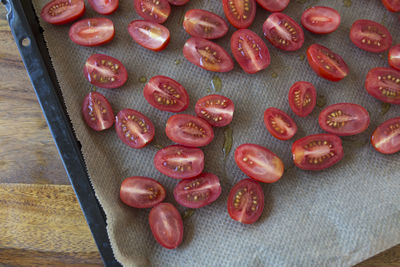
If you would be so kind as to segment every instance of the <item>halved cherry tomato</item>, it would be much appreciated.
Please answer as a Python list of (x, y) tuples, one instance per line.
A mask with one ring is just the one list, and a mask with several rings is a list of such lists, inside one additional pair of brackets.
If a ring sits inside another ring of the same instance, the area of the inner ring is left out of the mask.
[(257, 221), (261, 215), (263, 211), (264, 205), (264, 194), (262, 189), (258, 182), (251, 179), (245, 179), (238, 182), (231, 190), (228, 197), (228, 205), (227, 203), (228, 212), (231, 218), (244, 224), (251, 224)]
[(189, 104), (189, 97), (185, 88), (180, 84), (174, 80), (168, 77), (164, 76), (154, 76), (145, 86), (143, 91), (145, 99), (149, 102), (149, 104), (158, 109), (163, 111), (176, 112), (174, 113), (180, 112), (186, 110)]
[(264, 123), (268, 131), (276, 138), (282, 140), (288, 140), (292, 138), (297, 132), (297, 126), (293, 119), (286, 113), (279, 109), (271, 107), (265, 110), (264, 115)]
[(379, 53), (385, 51), (391, 47), (392, 43), (392, 37), (390, 33), (385, 26), (376, 22), (369, 20), (356, 20), (353, 24), (350, 30), (350, 38), (353, 43), (359, 48), (370, 52)]
[(222, 127), (230, 124), (233, 118), (234, 108), (234, 104), (229, 98), (219, 95), (208, 95), (198, 100), (195, 106), (195, 111), (197, 116), (207, 121), (211, 125), (217, 127)]
[(155, 133), (154, 126), (150, 119), (141, 113), (135, 110), (131, 109), (123, 109), (117, 114), (116, 118), (116, 122), (115, 126), (118, 137), (127, 145), (133, 148), (139, 149), (145, 146), (153, 140)]
[(107, 99), (101, 94), (97, 92), (90, 92), (84, 99), (82, 107), (82, 112), (83, 116), (88, 126), (97, 131), (100, 131), (108, 129), (114, 124), (114, 116), (113, 111)]
[(365, 87), (368, 93), (379, 100), (387, 103), (396, 104), (400, 104), (400, 72), (394, 69), (388, 68), (374, 68), (369, 71), (367, 75), (365, 83)]
[(339, 26), (341, 21), (341, 17), (337, 10), (329, 7), (321, 6), (313, 6), (304, 11), (301, 18), (301, 22), (304, 27), (308, 30), (314, 33), (321, 34), (327, 34), (335, 31)]
[(170, 177), (177, 179), (185, 179), (192, 178), (197, 176), (203, 171), (204, 167), (204, 154), (202, 150), (198, 148), (190, 148), (178, 145), (172, 145), (164, 148), (158, 151), (155, 156), (153, 162), (156, 169), (162, 173)]
[(317, 134), (313, 135), (307, 136), (298, 140), (293, 143), (292, 148), (293, 159), (296, 166), (304, 170), (321, 170), (330, 167), (335, 164), (339, 162), (343, 157), (343, 151), (342, 142), (340, 138), (335, 135), (331, 134)]
[(157, 23), (163, 24), (168, 18), (170, 14), (171, 9), (170, 5), (167, 0), (134, 0), (134, 7), (138, 15), (142, 17), (143, 19)]
[(183, 49), (183, 53), (186, 59), (192, 63), (206, 70), (217, 72), (227, 72), (232, 70), (234, 66), (233, 60), (227, 52), (220, 46), (215, 43), (205, 39), (196, 37), (191, 37), (185, 44)]
[(347, 65), (342, 58), (342, 57), (328, 49), (328, 48), (318, 44), (312, 44), (307, 50), (307, 56), (308, 62), (312, 69), (321, 77), (330, 81), (340, 81), (348, 75), (349, 70)]
[(272, 12), (280, 12), (284, 10), (288, 5), (290, 2), (290, 0), (256, 0), (259, 5), (266, 10)]
[(220, 196), (221, 192), (221, 187), (220, 182), (217, 176), (213, 174), (209, 173), (203, 173), (197, 177), (192, 179), (188, 179), (180, 181), (174, 189), (174, 195), (175, 199), (180, 205), (191, 208), (200, 208), (210, 204), (216, 200)]
[(374, 148), (379, 152), (385, 154), (393, 154), (400, 151), (400, 117), (396, 117), (388, 120), (381, 124), (377, 128), (374, 132), (371, 137), (371, 142)]
[(104, 15), (108, 15), (112, 13), (117, 9), (119, 4), (119, 0), (88, 0), (89, 3), (94, 10), (98, 13)]
[(184, 17), (183, 26), (186, 32), (192, 36), (207, 39), (215, 39), (223, 37), (228, 31), (228, 26), (224, 19), (214, 13), (205, 10), (197, 9), (193, 9), (188, 11), (187, 11)]
[(331, 105), (324, 109), (319, 115), (319, 124), (321, 128), (327, 132), (340, 136), (344, 136), (355, 135), (360, 133), (364, 131), (368, 128), (370, 121), (370, 117), (368, 111), (363, 107), (359, 105), (350, 103), (340, 103), (338, 104)]
[(400, 12), (400, 0), (382, 0), (382, 2), (387, 9), (392, 12)]
[(400, 70), (400, 44), (394, 46), (389, 50), (388, 59), (389, 65), (393, 68)]
[(77, 44), (83, 46), (96, 46), (104, 44), (110, 42), (114, 37), (115, 32), (114, 25), (112, 21), (106, 18), (91, 18), (89, 19), (84, 19), (77, 22), (72, 25), (69, 31), (69, 36), (72, 41)]
[(272, 183), (278, 181), (282, 177), (284, 170), (284, 165), (280, 158), (273, 153), (265, 147), (254, 144), (241, 144), (235, 151), (235, 156), (234, 154), (235, 161), (240, 169), (247, 175), (251, 178), (264, 183)]
[(127, 71), (123, 64), (118, 60), (112, 57), (106, 55), (100, 54), (92, 54), (87, 60), (84, 67), (84, 76), (89, 82), (95, 86), (103, 88), (112, 89), (121, 87), (127, 80), (128, 76)]
[(149, 21), (141, 20), (135, 20), (128, 25), (128, 29), (129, 33), (135, 42), (136, 42), (140, 45), (148, 49), (155, 51), (160, 51), (164, 49), (169, 43), (170, 39), (170, 33), (168, 29), (164, 26), (160, 24)]
[(250, 30), (246, 29), (240, 29), (233, 34), (231, 38), (231, 49), (234, 57), (239, 64), (245, 72), (252, 74), (264, 69), (268, 67), (270, 63), (270, 56), (269, 51), (266, 45), (260, 37), (255, 33)]
[(263, 24), (263, 31), (265, 36), (271, 43), (271, 44), (280, 49), (287, 51), (294, 51), (299, 49), (303, 46), (304, 40), (304, 33), (302, 29), (297, 22), (296, 22), (290, 17), (282, 13), (272, 13)]
[(172, 204), (168, 203), (160, 203), (152, 208), (149, 215), (149, 222), (152, 233), (158, 243), (164, 247), (168, 249), (174, 249), (178, 247), (181, 243), (183, 238), (183, 223), (182, 218), (179, 212)]
[(120, 198), (122, 202), (129, 206), (137, 208), (150, 208), (160, 203), (165, 199), (166, 193), (165, 189), (160, 183), (155, 180), (151, 178), (138, 176), (136, 176), (127, 178), (122, 182), (120, 190)]
[(211, 127), (206, 121), (200, 118), (191, 115), (183, 114), (178, 114), (170, 117), (167, 122), (166, 127), (166, 134), (170, 140), (174, 142), (185, 146), (192, 147), (199, 147), (208, 145), (212, 141), (214, 137), (213, 129)]
[(75, 20), (79, 18), (84, 14), (85, 10), (84, 0), (53, 0), (48, 3), (42, 8), (41, 13), (41, 18), (48, 23), (59, 25), (65, 24)]
[(230, 23), (236, 28), (242, 29), (243, 28), (247, 28), (253, 23), (256, 13), (256, 4), (255, 0), (222, 0), (223, 9), (226, 17)]
[(317, 95), (315, 87), (312, 83), (303, 81), (299, 81), (292, 85), (289, 91), (289, 104), (293, 112), (297, 115), (301, 117), (305, 117), (309, 115), (313, 110), (315, 108)]
[(176, 6), (182, 6), (189, 2), (189, 0), (168, 0), (169, 3)]

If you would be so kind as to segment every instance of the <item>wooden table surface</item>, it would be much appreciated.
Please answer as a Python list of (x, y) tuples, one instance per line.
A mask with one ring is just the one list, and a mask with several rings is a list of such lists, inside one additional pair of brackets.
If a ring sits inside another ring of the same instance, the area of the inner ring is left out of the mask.
[[(79, 266), (101, 266), (102, 262), (99, 254), (62, 164), (28, 77), (6, 20), (6, 13), (4, 7), (0, 5), (0, 183), (0, 265), (13, 266)], [(360, 267), (373, 266), (400, 266), (400, 245), (357, 265)]]

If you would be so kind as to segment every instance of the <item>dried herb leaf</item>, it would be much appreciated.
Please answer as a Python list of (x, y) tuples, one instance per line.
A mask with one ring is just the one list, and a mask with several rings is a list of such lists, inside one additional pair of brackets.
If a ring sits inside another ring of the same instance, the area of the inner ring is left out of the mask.
[(233, 141), (232, 133), (233, 133), (232, 129), (230, 127), (226, 127), (224, 131), (224, 142), (223, 147), (224, 159), (226, 159), (231, 150)]
[(352, 5), (352, 1), (350, 0), (343, 0), (343, 6), (346, 7), (351, 7)]
[(327, 100), (325, 96), (321, 94), (318, 94), (317, 96), (316, 105), (321, 108), (325, 106), (327, 104)]
[(215, 75), (214, 75), (211, 82), (211, 85), (215, 92), (220, 92), (222, 89), (222, 81), (219, 76)]
[(389, 103), (382, 103), (381, 108), (381, 114), (384, 115), (390, 110), (391, 106), (391, 104)]
[(139, 82), (142, 83), (146, 83), (147, 79), (145, 76), (141, 76), (139, 79)]
[(195, 210), (193, 209), (187, 209), (183, 211), (181, 215), (183, 220), (189, 218), (193, 215)]
[(272, 72), (271, 74), (272, 78), (277, 78), (278, 76), (279, 75), (275, 72)]

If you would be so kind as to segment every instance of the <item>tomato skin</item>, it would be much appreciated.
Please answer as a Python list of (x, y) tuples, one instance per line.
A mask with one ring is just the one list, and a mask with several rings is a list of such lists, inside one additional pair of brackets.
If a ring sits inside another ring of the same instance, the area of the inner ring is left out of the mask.
[(301, 22), (304, 27), (308, 30), (314, 33), (319, 34), (327, 34), (336, 31), (339, 26), (341, 21), (341, 17), (337, 10), (329, 7), (321, 6), (313, 6), (304, 11), (301, 18)]
[(291, 0), (256, 0), (259, 5), (266, 10), (272, 12), (280, 12), (282, 11), (289, 5), (290, 1)]
[(181, 180), (176, 186), (173, 193), (176, 201), (181, 205), (190, 208), (200, 208), (210, 204), (216, 200), (217, 200), (220, 195), (222, 190), (221, 187), (220, 182), (217, 176), (211, 173), (202, 173), (200, 176), (190, 179)]
[(182, 218), (179, 212), (172, 204), (168, 203), (160, 203), (152, 208), (149, 214), (149, 224), (153, 235), (157, 242), (164, 247), (168, 249), (174, 249), (178, 247), (181, 243), (183, 238), (183, 223)]
[(276, 138), (280, 140), (288, 140), (292, 138), (297, 132), (297, 126), (293, 119), (286, 113), (279, 109), (271, 107), (265, 110), (264, 115), (264, 123), (268, 131)]
[(400, 71), (400, 44), (394, 46), (389, 50), (388, 59), (389, 65), (393, 68)]
[(188, 0), (168, 0), (169, 3), (176, 6), (182, 6), (188, 3), (190, 1)]
[(400, 104), (400, 72), (394, 69), (388, 68), (374, 68), (369, 71), (367, 75), (365, 83), (365, 87), (368, 93), (377, 99), (383, 102), (394, 104)]
[[(159, 0), (155, 1), (151, 0), (133, 0), (134, 2), (134, 7), (138, 15), (147, 21), (151, 21), (156, 23), (163, 24), (168, 18), (170, 14), (171, 10), (170, 4), (169, 4), (167, 0)], [(149, 12), (150, 9), (150, 14)]]
[[(77, 44), (83, 46), (89, 46), (87, 47), (97, 46), (105, 44), (109, 42), (113, 39), (115, 34), (114, 25), (112, 21), (106, 18), (91, 18), (89, 19), (85, 19), (75, 22), (71, 27), (69, 32), (69, 36), (72, 41)], [(92, 31), (96, 31), (95, 33)]]
[(82, 106), (82, 114), (85, 121), (89, 127), (96, 131), (102, 131), (111, 128), (114, 123), (114, 115), (111, 106), (106, 98), (101, 94), (97, 92), (90, 92), (84, 99)]
[[(205, 10), (199, 9), (194, 9), (187, 11), (184, 17), (183, 26), (187, 33), (194, 37), (198, 37), (206, 39), (217, 39), (223, 37), (228, 31), (228, 26), (224, 19), (214, 13)], [(203, 26), (207, 24), (209, 26)]]
[[(256, 12), (256, 4), (255, 0), (234, 0), (236, 1), (228, 0), (222, 0), (223, 9), (226, 16), (231, 25), (236, 28), (241, 29), (248, 28), (253, 22), (255, 18)], [(244, 10), (246, 6), (249, 10)], [(235, 6), (239, 3), (239, 6)], [(233, 6), (234, 10), (231, 10)]]
[(165, 199), (166, 193), (165, 189), (160, 183), (155, 180), (151, 178), (138, 176), (134, 176), (125, 179), (122, 183), (120, 189), (120, 198), (122, 202), (129, 206), (136, 208), (150, 208), (160, 203)]
[[(263, 211), (264, 205), (264, 194), (262, 189), (259, 183), (251, 179), (245, 179), (238, 182), (231, 190), (228, 197), (228, 201), (227, 206), (228, 212), (231, 218), (244, 224), (251, 224), (257, 221), (261, 215)], [(245, 201), (244, 206), (241, 200), (244, 199), (249, 201)]]
[(371, 137), (371, 143), (376, 150), (381, 153), (386, 154), (392, 154), (396, 153), (400, 151), (400, 117), (396, 117), (386, 121), (377, 127), (377, 128), (373, 133)]
[(116, 11), (119, 5), (119, 0), (88, 0), (89, 3), (94, 10), (98, 13), (104, 15), (109, 15)]
[[(42, 19), (48, 23), (56, 25), (62, 25), (76, 20), (82, 16), (85, 12), (85, 5), (83, 0), (53, 0), (46, 4), (42, 9), (40, 15)], [(65, 10), (57, 15), (53, 12), (58, 9), (55, 9), (55, 6), (60, 6), (63, 5), (69, 5), (70, 7)]]
[[(385, 26), (374, 21), (368, 20), (356, 20), (353, 24), (350, 30), (350, 38), (353, 43), (358, 47), (366, 51), (377, 53), (383, 52), (390, 48), (392, 44), (392, 37), (390, 33)], [(368, 38), (368, 37), (372, 35), (376, 38)]]
[(185, 146), (192, 147), (200, 147), (208, 145), (212, 141), (214, 137), (213, 129), (211, 127), (206, 121), (200, 118), (191, 115), (185, 114), (178, 114), (170, 117), (167, 122), (166, 127), (166, 134), (170, 140), (174, 142)]
[(160, 24), (154, 22), (142, 20), (133, 20), (128, 26), (128, 31), (134, 41), (145, 48), (157, 52), (162, 50), (166, 48), (170, 41), (170, 33), (168, 29), (164, 26)]
[(292, 85), (289, 91), (289, 104), (293, 112), (297, 115), (301, 117), (305, 117), (309, 115), (313, 110), (315, 108), (317, 95), (315, 87), (312, 83), (303, 81), (299, 81)]
[(382, 2), (387, 9), (392, 12), (400, 12), (400, 1), (396, 0), (382, 0)]
[(198, 100), (195, 106), (195, 111), (197, 116), (207, 121), (211, 125), (215, 127), (222, 127), (226, 126), (230, 124), (233, 118), (234, 108), (234, 104), (229, 98), (219, 95), (208, 95)]

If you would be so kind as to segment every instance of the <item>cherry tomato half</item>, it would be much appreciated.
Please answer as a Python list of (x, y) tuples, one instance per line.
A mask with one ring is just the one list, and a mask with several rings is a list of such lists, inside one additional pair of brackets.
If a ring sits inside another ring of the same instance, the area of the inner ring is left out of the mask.
[(338, 11), (332, 8), (323, 6), (315, 6), (309, 8), (303, 12), (301, 19), (301, 23), (306, 29), (314, 33), (319, 34), (327, 34), (335, 31), (339, 27), (341, 20), (340, 13), (339, 15)]
[(364, 131), (368, 128), (370, 121), (370, 117), (368, 111), (363, 107), (359, 105), (350, 103), (340, 103), (338, 104), (330, 105), (322, 111), (319, 115), (319, 124), (322, 129), (327, 132), (340, 136), (344, 136), (355, 135), (360, 133)]
[(110, 128), (114, 123), (114, 116), (113, 111), (107, 99), (101, 94), (97, 92), (90, 92), (84, 99), (82, 107), (82, 111), (83, 117), (86, 122), (88, 126), (97, 131), (102, 131)]
[(190, 208), (200, 208), (210, 204), (216, 200), (220, 196), (221, 192), (221, 187), (220, 182), (217, 176), (213, 174), (209, 173), (203, 173), (197, 177), (192, 179), (188, 179), (180, 181), (174, 189), (174, 196), (176, 201), (181, 205)]
[(134, 0), (134, 7), (138, 15), (144, 19), (145, 20), (150, 21), (161, 24), (165, 22), (168, 18), (170, 14), (171, 9), (170, 5), (167, 0)]
[(127, 178), (122, 182), (120, 190), (120, 198), (122, 202), (129, 206), (137, 208), (150, 208), (160, 203), (165, 199), (166, 193), (165, 189), (160, 183), (155, 180), (151, 178), (138, 176), (136, 176)]
[(222, 0), (223, 9), (226, 17), (230, 23), (236, 28), (242, 29), (243, 28), (248, 28), (253, 22), (255, 18), (256, 12), (256, 4), (255, 0)]
[(149, 104), (158, 109), (163, 111), (176, 112), (174, 113), (180, 112), (186, 110), (189, 104), (189, 97), (185, 88), (180, 84), (174, 80), (168, 77), (164, 76), (155, 76), (145, 85), (144, 90), (144, 95), (145, 99), (149, 102)]
[(197, 9), (193, 9), (188, 11), (187, 11), (184, 17), (183, 26), (186, 32), (192, 36), (207, 39), (215, 39), (223, 37), (228, 31), (228, 26), (224, 19), (214, 13), (205, 10)]
[(168, 0), (169, 3), (176, 6), (182, 6), (189, 2), (189, 0)]
[(400, 44), (395, 46), (394, 46), (389, 50), (388, 59), (389, 65), (393, 68), (397, 70), (400, 70)]
[(227, 72), (232, 70), (234, 66), (233, 60), (227, 52), (220, 46), (215, 43), (205, 39), (196, 37), (191, 37), (185, 44), (183, 49), (183, 53), (186, 59), (199, 67), (209, 71), (220, 72)]
[(235, 161), (239, 168), (247, 175), (251, 178), (264, 183), (272, 183), (278, 181), (282, 177), (284, 170), (284, 165), (280, 158), (272, 152), (266, 148), (255, 144), (241, 144), (235, 151), (235, 156), (234, 154)]
[(394, 69), (388, 68), (374, 68), (369, 71), (367, 75), (365, 83), (365, 87), (368, 93), (379, 100), (387, 103), (396, 104), (400, 104), (400, 72)]
[(284, 10), (288, 5), (290, 2), (290, 0), (256, 0), (259, 5), (266, 10), (272, 12), (280, 12)]
[(262, 189), (258, 182), (251, 179), (245, 179), (238, 182), (231, 190), (228, 197), (228, 205), (227, 203), (228, 212), (231, 218), (244, 224), (251, 224), (257, 221), (261, 215), (263, 211), (264, 205), (264, 194)]
[(382, 2), (387, 9), (392, 12), (400, 12), (400, 1), (398, 0), (382, 0)]
[(353, 24), (350, 30), (350, 38), (353, 43), (359, 48), (370, 52), (379, 53), (385, 51), (391, 47), (392, 43), (392, 37), (390, 33), (385, 26), (376, 22), (369, 20), (356, 20)]
[(158, 243), (164, 247), (168, 249), (174, 249), (178, 247), (181, 243), (183, 238), (183, 223), (182, 218), (179, 212), (172, 204), (168, 203), (160, 203), (152, 208), (149, 215), (149, 222), (152, 233)]
[(328, 48), (318, 44), (312, 44), (307, 50), (307, 56), (308, 62), (312, 69), (321, 77), (330, 81), (340, 81), (348, 75), (349, 70), (347, 65), (342, 58), (342, 57), (328, 49)]
[(128, 30), (133, 40), (137, 42), (140, 45), (148, 49), (155, 51), (160, 51), (164, 49), (169, 44), (170, 38), (170, 33), (168, 29), (164, 26), (160, 24), (149, 21), (141, 20), (137, 20), (131, 22), (128, 26)]
[(303, 46), (304, 40), (304, 33), (302, 29), (297, 22), (288, 16), (282, 13), (272, 13), (263, 24), (263, 31), (265, 36), (271, 43), (271, 44), (280, 49), (287, 51), (294, 51), (299, 49)]
[(330, 167), (335, 164), (339, 162), (343, 157), (343, 151), (342, 142), (340, 138), (335, 135), (331, 134), (317, 134), (313, 135), (307, 136), (298, 140), (293, 143), (292, 148), (293, 159), (296, 166), (304, 170), (321, 170)]
[(371, 142), (374, 148), (379, 152), (385, 154), (393, 154), (400, 151), (400, 117), (396, 117), (388, 120), (381, 124), (377, 128), (372, 135)]
[(305, 117), (309, 115), (313, 110), (315, 108), (317, 95), (315, 87), (312, 83), (303, 81), (299, 81), (292, 85), (289, 91), (289, 104), (293, 112), (297, 115), (301, 117)]
[(264, 115), (264, 123), (268, 131), (276, 138), (280, 140), (288, 140), (292, 138), (297, 132), (297, 125), (290, 116), (281, 110), (276, 108), (271, 107), (265, 110)]
[(123, 109), (117, 114), (116, 118), (116, 122), (115, 126), (118, 137), (127, 145), (133, 148), (139, 149), (145, 146), (153, 140), (155, 133), (154, 126), (150, 119), (141, 113), (135, 110), (131, 109)]
[(58, 25), (66, 24), (79, 18), (84, 14), (85, 10), (84, 0), (53, 0), (48, 3), (42, 8), (41, 13), (41, 18), (48, 23)]
[(153, 162), (156, 169), (162, 173), (170, 177), (177, 179), (185, 179), (192, 178), (197, 176), (203, 171), (204, 167), (204, 154), (202, 150), (198, 148), (190, 148), (178, 145), (172, 145), (164, 148), (158, 151), (155, 156)]
[(69, 34), (70, 39), (75, 43), (82, 46), (96, 46), (104, 44), (110, 42), (114, 37), (115, 32), (114, 25), (112, 21), (106, 18), (91, 18), (81, 20), (73, 24), (70, 29)]
[(98, 13), (104, 15), (108, 15), (112, 13), (117, 9), (119, 4), (119, 0), (88, 0), (89, 3), (94, 10)]
[(89, 82), (95, 86), (103, 88), (112, 89), (121, 87), (127, 80), (128, 76), (127, 71), (123, 64), (118, 60), (112, 57), (106, 55), (100, 54), (92, 54), (87, 60), (84, 67), (84, 76)]
[(178, 114), (170, 117), (167, 122), (166, 127), (166, 134), (170, 140), (174, 142), (185, 146), (192, 147), (199, 147), (208, 145), (212, 141), (214, 137), (213, 129), (211, 127), (206, 121), (200, 118), (191, 115), (183, 114)]
[(215, 127), (222, 127), (230, 124), (233, 118), (234, 108), (234, 104), (229, 98), (219, 95), (208, 95), (198, 100), (195, 106), (195, 111), (197, 116), (207, 121), (211, 125)]
[(238, 63), (246, 73), (252, 74), (264, 69), (268, 67), (270, 63), (270, 56), (269, 51), (266, 45), (260, 37), (255, 33), (250, 30), (246, 29), (241, 29), (232, 34), (231, 41), (231, 48), (233, 55)]

